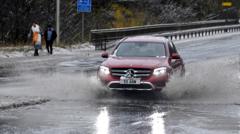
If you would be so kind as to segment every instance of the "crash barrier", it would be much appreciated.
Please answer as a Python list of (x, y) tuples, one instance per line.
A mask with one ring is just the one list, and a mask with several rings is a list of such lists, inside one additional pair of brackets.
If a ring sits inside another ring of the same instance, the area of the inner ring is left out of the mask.
[(171, 40), (180, 40), (194, 38), (209, 36), (220, 34), (234, 32), (239, 32), (240, 30), (240, 25), (228, 25), (230, 26), (213, 27), (203, 28), (187, 30), (178, 31), (174, 32), (170, 32), (159, 34), (155, 34), (155, 36), (163, 36)]
[[(105, 50), (109, 47), (106, 45), (110, 43), (107, 43), (114, 40), (120, 39), (127, 36), (139, 35), (154, 34), (162, 34), (166, 33), (166, 35), (162, 35), (168, 37), (173, 38), (179, 35), (185, 35), (173, 31), (178, 31), (194, 29), (201, 28), (206, 28), (206, 30), (212, 27), (216, 29), (218, 27), (228, 25), (232, 25), (237, 23), (236, 20), (227, 20), (229, 21), (223, 20), (213, 20), (211, 21), (202, 21), (185, 23), (181, 23), (161, 24), (141, 26), (123, 28), (106, 29), (92, 30), (90, 32), (90, 40), (93, 45), (95, 45), (96, 50)], [(190, 32), (194, 35), (192, 36), (196, 35), (195, 32)], [(174, 34), (174, 36), (170, 36), (170, 34)], [(178, 39), (183, 39), (181, 38), (180, 38)], [(187, 33), (186, 36), (188, 35)]]

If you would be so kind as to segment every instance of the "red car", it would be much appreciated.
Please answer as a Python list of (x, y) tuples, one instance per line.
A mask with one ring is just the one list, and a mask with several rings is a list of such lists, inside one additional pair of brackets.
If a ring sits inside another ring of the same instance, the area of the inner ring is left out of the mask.
[(101, 65), (98, 70), (98, 76), (103, 85), (110, 89), (115, 90), (162, 90), (166, 85), (169, 80), (171, 75), (178, 72), (181, 75), (183, 75), (185, 71), (184, 64), (182, 59), (178, 53), (175, 46), (173, 42), (163, 37), (151, 36), (137, 36), (133, 37), (127, 37), (117, 42), (116, 46), (110, 56), (107, 52), (102, 54), (102, 58), (107, 58)]

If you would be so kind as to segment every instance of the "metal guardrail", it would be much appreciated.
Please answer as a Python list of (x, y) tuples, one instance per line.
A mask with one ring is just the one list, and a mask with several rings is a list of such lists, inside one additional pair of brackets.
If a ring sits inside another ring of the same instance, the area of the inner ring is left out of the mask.
[(240, 25), (231, 25), (227, 26), (215, 27), (203, 28), (187, 30), (178, 31), (174, 32), (170, 32), (159, 34), (155, 34), (155, 36), (163, 36), (171, 40), (180, 40), (185, 39), (196, 38), (201, 37), (214, 35), (219, 34), (234, 32), (239, 32), (240, 30)]
[[(207, 31), (207, 29), (217, 29), (223, 27), (221, 26), (236, 24), (236, 20), (230, 21), (228, 19), (227, 23), (225, 20), (216, 20), (212, 21), (202, 21), (186, 23), (180, 23), (162, 24), (152, 25), (140, 26), (124, 28), (104, 29), (95, 30), (91, 30), (91, 41), (95, 46), (96, 50), (106, 50), (107, 48), (107, 42), (115, 40), (120, 39), (127, 36), (139, 35), (148, 34), (158, 34), (163, 36), (172, 38), (176, 36), (176, 35), (180, 35), (180, 33), (175, 31), (189, 30), (190, 31), (184, 31), (186, 32), (185, 34), (190, 36), (190, 35), (186, 33), (191, 33), (195, 35), (194, 33), (202, 33), (200, 32), (201, 30), (198, 28), (206, 28), (205, 31)], [(194, 30), (200, 30), (198, 32)], [(181, 33), (181, 35), (185, 35), (183, 34)], [(192, 29), (192, 32), (191, 30), (188, 29)]]

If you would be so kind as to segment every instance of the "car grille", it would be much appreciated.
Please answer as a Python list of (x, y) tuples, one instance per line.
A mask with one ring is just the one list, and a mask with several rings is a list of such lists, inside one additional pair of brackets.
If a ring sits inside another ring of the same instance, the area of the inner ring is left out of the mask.
[(141, 69), (137, 68), (139, 69), (124, 68), (112, 68), (111, 71), (112, 76), (118, 77), (125, 76), (129, 69), (130, 71), (130, 69), (134, 71), (133, 77), (137, 78), (141, 78), (150, 76), (152, 72), (152, 70), (150, 69)]
[(149, 84), (145, 84), (135, 85), (126, 85), (128, 84), (124, 85), (117, 83), (113, 83), (109, 85), (109, 88), (112, 89), (140, 89), (145, 90), (143, 89), (148, 90), (152, 90), (153, 87)]

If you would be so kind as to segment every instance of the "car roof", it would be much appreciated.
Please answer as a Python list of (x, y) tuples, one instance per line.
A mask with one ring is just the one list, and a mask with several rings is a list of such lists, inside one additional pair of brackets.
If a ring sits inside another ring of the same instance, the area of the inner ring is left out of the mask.
[(162, 42), (164, 43), (168, 42), (168, 39), (164, 37), (160, 36), (145, 35), (141, 36), (135, 36), (127, 37), (121, 42)]

